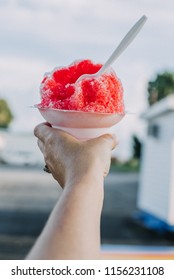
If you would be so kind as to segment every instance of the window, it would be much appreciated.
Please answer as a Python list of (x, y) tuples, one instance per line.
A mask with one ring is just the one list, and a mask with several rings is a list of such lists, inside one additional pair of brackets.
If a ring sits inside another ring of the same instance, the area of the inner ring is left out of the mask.
[(150, 124), (148, 127), (148, 135), (154, 137), (155, 138), (159, 138), (160, 134), (160, 129), (159, 125), (155, 124)]

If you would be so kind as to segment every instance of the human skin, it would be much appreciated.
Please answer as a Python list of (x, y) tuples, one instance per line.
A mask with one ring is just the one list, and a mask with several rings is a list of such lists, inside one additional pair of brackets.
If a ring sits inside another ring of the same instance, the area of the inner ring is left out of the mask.
[(38, 140), (38, 145), (44, 157), (46, 163), (55, 180), (59, 183), (63, 190), (62, 194), (55, 206), (41, 234), (38, 238), (35, 244), (29, 253), (26, 259), (82, 259), (100, 259), (100, 221), (104, 195), (104, 178), (108, 174), (110, 166), (111, 152), (115, 147), (117, 143), (115, 138), (111, 135), (107, 134), (91, 140), (85, 141), (80, 141), (63, 131), (51, 127), (47, 124), (40, 124), (35, 128), (34, 133)]

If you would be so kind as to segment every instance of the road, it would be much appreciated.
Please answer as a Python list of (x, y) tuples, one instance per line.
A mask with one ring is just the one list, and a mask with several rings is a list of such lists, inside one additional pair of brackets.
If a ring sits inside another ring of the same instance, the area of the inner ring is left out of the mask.
[[(43, 227), (54, 205), (61, 195), (62, 190), (52, 178), (50, 174), (44, 173), (41, 168), (34, 168), (4, 167), (0, 166), (0, 255), (0, 259), (23, 259), (26, 254), (33, 244)], [(138, 210), (136, 207), (138, 184), (138, 173), (110, 173), (105, 182), (105, 196), (103, 210), (101, 220), (101, 230), (102, 244), (131, 245), (151, 245), (174, 246), (174, 236), (170, 234), (161, 234), (145, 228), (141, 223), (134, 218)]]

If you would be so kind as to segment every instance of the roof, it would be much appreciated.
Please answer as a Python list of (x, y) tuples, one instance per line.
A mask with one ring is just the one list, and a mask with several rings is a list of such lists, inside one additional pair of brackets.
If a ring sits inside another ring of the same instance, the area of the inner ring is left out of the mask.
[(159, 101), (150, 107), (147, 111), (143, 113), (141, 117), (147, 119), (151, 119), (159, 116), (168, 112), (174, 111), (174, 94), (170, 94), (170, 95), (163, 99)]

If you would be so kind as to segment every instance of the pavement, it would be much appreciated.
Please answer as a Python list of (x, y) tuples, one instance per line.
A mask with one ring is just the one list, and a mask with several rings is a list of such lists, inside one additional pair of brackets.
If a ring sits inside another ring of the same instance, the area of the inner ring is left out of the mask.
[[(0, 166), (0, 259), (23, 259), (32, 246), (40, 232), (43, 228), (54, 205), (61, 195), (62, 190), (52, 178), (50, 174), (43, 172), (42, 168)], [(138, 212), (136, 205), (138, 185), (139, 173), (110, 173), (105, 181), (105, 197), (101, 220), (101, 234), (102, 248), (108, 257), (108, 252), (111, 252), (111, 248), (125, 253), (125, 249), (130, 252), (132, 247), (135, 251), (144, 248), (150, 248), (159, 251), (159, 249), (166, 252), (166, 248), (171, 254), (171, 248), (174, 259), (174, 234), (170, 233), (161, 233), (145, 228), (141, 222), (135, 218)]]

